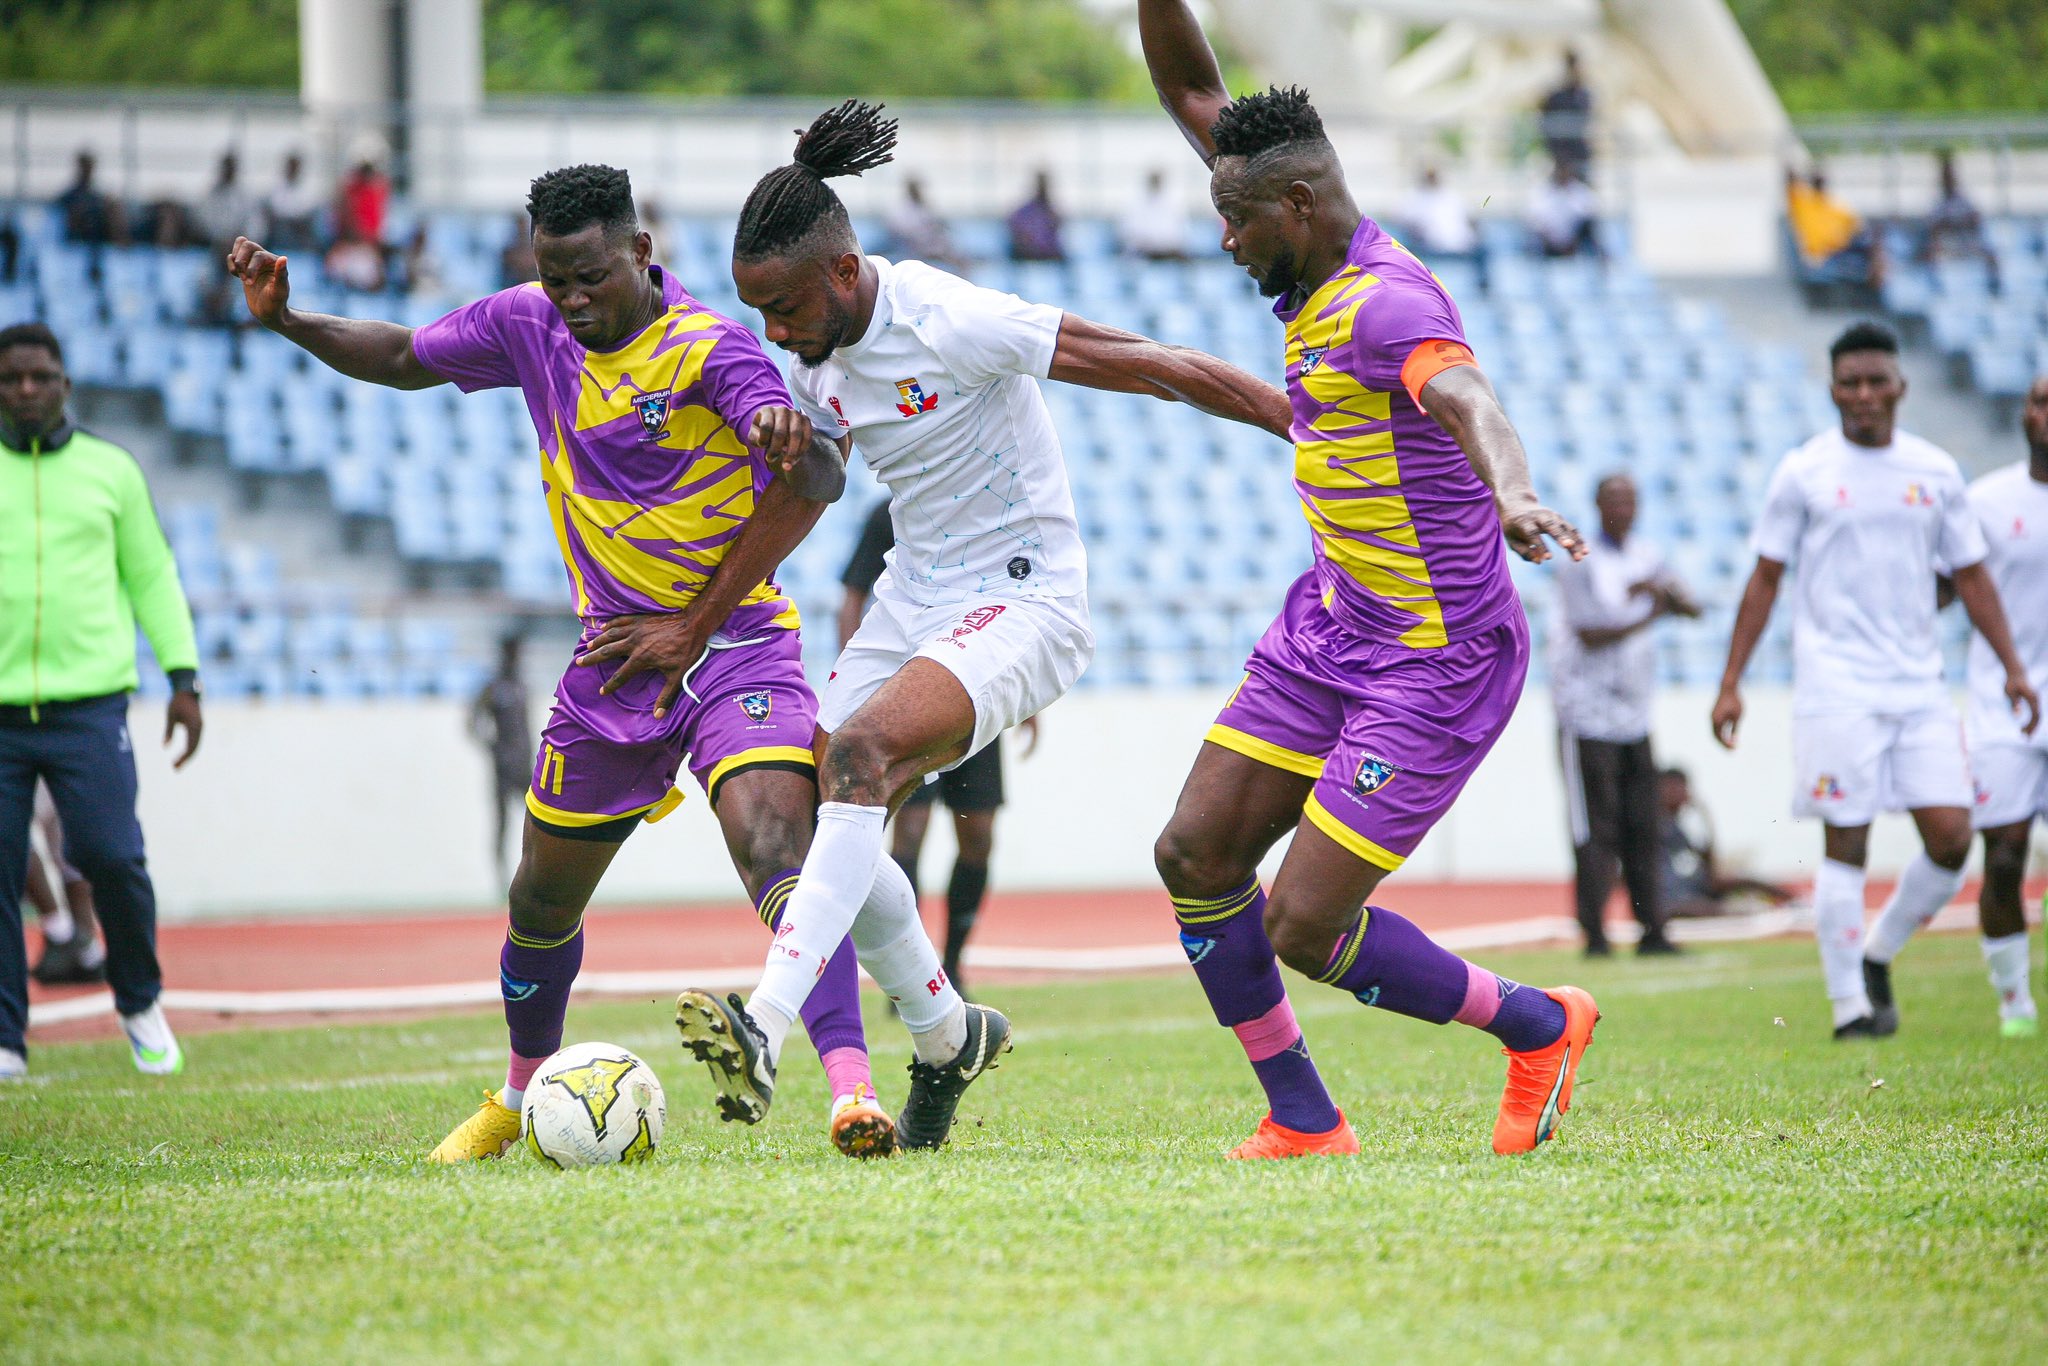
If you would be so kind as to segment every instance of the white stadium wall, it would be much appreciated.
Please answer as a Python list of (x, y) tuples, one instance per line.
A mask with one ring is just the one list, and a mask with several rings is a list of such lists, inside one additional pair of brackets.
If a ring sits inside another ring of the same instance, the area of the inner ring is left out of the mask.
[[(141, 810), (160, 899), (167, 917), (490, 906), (498, 898), (488, 857), (488, 769), (465, 733), (463, 709), (447, 703), (220, 705), (210, 709), (204, 747), (187, 771), (176, 773), (153, 740), (163, 723), (160, 706), (144, 703), (132, 713), (142, 776)], [(1149, 851), (1223, 692), (1083, 692), (1047, 712), (1039, 753), (1008, 768), (1009, 804), (999, 828), (993, 880), (997, 888), (1084, 889), (1154, 886)], [(1570, 870), (1565, 816), (1548, 696), (1532, 690), (1496, 750), (1448, 819), (1424, 842), (1402, 877), (1480, 882), (1563, 880)], [(1818, 859), (1819, 827), (1789, 818), (1789, 697), (1780, 689), (1749, 693), (1745, 743), (1735, 756), (1718, 751), (1707, 731), (1708, 696), (1673, 690), (1660, 700), (1656, 724), (1660, 759), (1687, 767), (1716, 822), (1728, 861), (1785, 879), (1809, 877)], [(703, 796), (691, 785), (683, 807), (630, 839), (600, 890), (603, 902), (733, 900), (738, 888)], [(1890, 817), (1879, 825), (1871, 864), (1880, 874), (1900, 867), (1913, 845), (1909, 824)], [(938, 821), (928, 860), (950, 853)]]

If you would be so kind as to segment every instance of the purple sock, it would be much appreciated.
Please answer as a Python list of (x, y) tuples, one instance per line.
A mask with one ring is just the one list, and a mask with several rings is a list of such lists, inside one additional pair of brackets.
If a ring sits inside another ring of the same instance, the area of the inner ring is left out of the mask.
[(1547, 1047), (1563, 1034), (1566, 1022), (1563, 1006), (1545, 993), (1501, 978), (1445, 950), (1404, 917), (1382, 908), (1370, 907), (1339, 939), (1327, 969), (1316, 979), (1351, 993), (1365, 1004), (1440, 1024), (1457, 1020), (1491, 1033), (1513, 1052)]
[(524, 1059), (544, 1059), (559, 1050), (571, 987), (579, 971), (583, 955), (583, 931), (580, 921), (568, 935), (553, 939), (539, 938), (510, 928), (501, 954), (501, 987), (512, 1053)]
[(1173, 898), (1182, 944), (1218, 1021), (1236, 1033), (1268, 1098), (1274, 1122), (1301, 1133), (1327, 1133), (1342, 1121), (1317, 1072), (1286, 997), (1275, 956), (1263, 927), (1265, 897), (1255, 877), (1225, 897), (1204, 900)]
[[(859, 998), (857, 955), (849, 937), (838, 946), (799, 1013), (806, 1032), (820, 1057), (839, 1049), (854, 1049), (865, 1055), (866, 1047)], [(798, 879), (800, 869), (789, 869), (765, 885), (756, 902), (757, 913), (771, 932), (778, 928), (786, 902)]]

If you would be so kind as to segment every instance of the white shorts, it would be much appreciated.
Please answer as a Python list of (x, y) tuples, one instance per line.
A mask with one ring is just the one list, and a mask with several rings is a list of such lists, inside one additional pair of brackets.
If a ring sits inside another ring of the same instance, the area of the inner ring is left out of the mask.
[(1971, 750), (1971, 767), (1975, 783), (1974, 828), (1984, 830), (2028, 821), (2037, 816), (2048, 819), (2048, 748), (2028, 743), (1992, 742)]
[(1832, 827), (1856, 827), (1869, 824), (1879, 812), (1944, 807), (1968, 809), (1973, 805), (1970, 768), (1959, 718), (1952, 707), (1944, 703), (1901, 714), (1834, 713), (1794, 716), (1794, 815), (1818, 817)]
[(1084, 599), (1044, 600), (980, 596), (947, 606), (923, 607), (901, 594), (886, 571), (876, 584), (870, 609), (839, 657), (819, 702), (818, 726), (828, 734), (837, 730), (912, 658), (929, 658), (959, 679), (973, 703), (976, 726), (966, 754), (945, 768), (956, 767), (1008, 729), (1035, 715), (1068, 692), (1092, 659), (1095, 645)]

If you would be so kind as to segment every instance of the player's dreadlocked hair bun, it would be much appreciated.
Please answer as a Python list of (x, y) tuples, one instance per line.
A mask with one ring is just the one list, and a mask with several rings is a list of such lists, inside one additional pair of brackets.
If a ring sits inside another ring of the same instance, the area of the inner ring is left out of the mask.
[(1323, 125), (1306, 92), (1299, 87), (1289, 86), (1240, 96), (1221, 109), (1210, 131), (1218, 156), (1254, 157), (1277, 149), (1303, 143), (1328, 143)]
[(609, 234), (634, 231), (639, 226), (628, 172), (604, 165), (584, 164), (549, 171), (531, 182), (527, 210), (535, 230), (553, 236), (571, 235), (596, 222)]
[(767, 173), (755, 186), (743, 207), (733, 246), (736, 259), (752, 261), (786, 253), (823, 225), (844, 228), (850, 239), (850, 224), (844, 205), (825, 182), (838, 176), (856, 176), (892, 161), (897, 135), (897, 120), (881, 118), (882, 106), (850, 100), (818, 117), (798, 138), (792, 163)]

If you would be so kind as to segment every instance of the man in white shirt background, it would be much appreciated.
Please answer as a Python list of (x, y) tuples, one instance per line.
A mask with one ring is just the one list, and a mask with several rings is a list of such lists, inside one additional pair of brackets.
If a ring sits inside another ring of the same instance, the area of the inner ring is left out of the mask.
[[(1739, 606), (1712, 724), (1719, 742), (1733, 749), (1742, 712), (1739, 679), (1768, 621), (1787, 564), (1797, 560), (1794, 633), (1794, 811), (1824, 821), (1824, 857), (1814, 885), (1815, 926), (1837, 1039), (1889, 1035), (1899, 1024), (1888, 969), (1907, 938), (1958, 893), (1971, 836), (1972, 785), (1960, 725), (1944, 682), (1936, 624), (1936, 568), (1951, 566), (1955, 591), (2004, 675), (1997, 691), (2024, 734), (2033, 734), (2040, 705), (2011, 639), (1997, 588), (1985, 566), (1986, 545), (1955, 460), (1933, 444), (1896, 428), (1897, 409), (1906, 392), (1895, 335), (1872, 323), (1858, 323), (1831, 346), (1831, 394), (1842, 422), (1786, 455), (1773, 475), (1754, 537), (1757, 561)], [(1864, 885), (1870, 823), (1880, 810), (1909, 810), (1923, 842), (1865, 940)]]
[[(1975, 633), (1969, 649), (1967, 733), (1976, 788), (1973, 821), (1983, 838), (1984, 866), (1980, 900), (1982, 947), (1992, 984), (1999, 997), (2001, 1032), (2008, 1037), (2032, 1037), (2038, 1030), (2036, 1006), (2029, 987), (2029, 954), (2022, 894), (2032, 822), (2048, 816), (2048, 729), (2025, 734), (2006, 702), (2004, 670), (1996, 650), (1982, 633)], [(2028, 459), (1987, 474), (1970, 485), (1968, 497), (1989, 549), (1985, 564), (2009, 613), (2012, 639), (2035, 691), (2048, 687), (2048, 374), (2033, 380), (2022, 411), (2022, 426), (2029, 450)]]
[(1576, 905), (1589, 957), (1611, 953), (1603, 920), (1618, 864), (1641, 932), (1636, 951), (1644, 956), (1678, 952), (1664, 933), (1665, 908), (1659, 906), (1659, 832), (1658, 775), (1649, 736), (1656, 671), (1651, 625), (1666, 615), (1697, 617), (1701, 609), (1665, 564), (1660, 550), (1634, 533), (1639, 493), (1631, 477), (1617, 472), (1602, 478), (1595, 493), (1601, 533), (1590, 541), (1585, 559), (1562, 563), (1556, 574), (1557, 616), (1551, 637), (1551, 671), (1575, 860)]
[(1478, 233), (1471, 212), (1462, 197), (1443, 184), (1436, 167), (1424, 167), (1417, 186), (1403, 203), (1398, 217), (1405, 229), (1405, 243), (1427, 261), (1449, 258), (1476, 258), (1479, 245)]
[(1169, 190), (1165, 173), (1156, 169), (1147, 174), (1144, 191), (1120, 220), (1118, 230), (1120, 246), (1126, 254), (1154, 261), (1176, 261), (1188, 259), (1189, 218), (1184, 201)]

